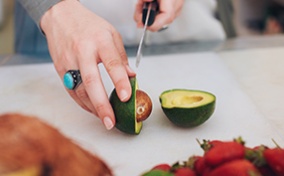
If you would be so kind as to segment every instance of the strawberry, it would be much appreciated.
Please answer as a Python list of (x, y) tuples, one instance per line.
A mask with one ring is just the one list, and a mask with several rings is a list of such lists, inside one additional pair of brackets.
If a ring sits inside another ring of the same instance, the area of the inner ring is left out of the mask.
[(171, 167), (169, 164), (163, 163), (161, 164), (159, 164), (153, 167), (151, 170), (159, 170), (166, 171), (170, 171)]
[(263, 166), (257, 167), (258, 171), (264, 176), (275, 176), (276, 175), (274, 171), (267, 165)]
[(174, 176), (196, 176), (195, 172), (191, 169), (186, 167), (182, 167), (184, 168), (178, 168), (176, 171), (175, 169)]
[(266, 164), (266, 162), (263, 156), (263, 151), (267, 149), (267, 147), (263, 145), (260, 145), (252, 148), (246, 147), (245, 150), (245, 158), (254, 164), (255, 166), (260, 167), (265, 166)]
[[(199, 140), (197, 140), (197, 141), (202, 149), (206, 152), (213, 148), (214, 147), (215, 147), (221, 144), (226, 143), (226, 141), (225, 141), (217, 140), (203, 140), (203, 143), (199, 142)], [(236, 138), (234, 138), (233, 141), (234, 142), (244, 145), (245, 144), (244, 140), (240, 137)], [(231, 141), (227, 141), (228, 143), (229, 142)]]
[(207, 140), (203, 140), (203, 143), (200, 143), (198, 140), (198, 144), (199, 143), (201, 148), (206, 152), (212, 148), (216, 146), (218, 146), (218, 145), (223, 143), (223, 141), (217, 140), (211, 140), (213, 141)]
[(217, 145), (205, 153), (204, 158), (207, 165), (215, 167), (225, 162), (231, 161), (237, 159), (241, 159), (245, 157), (245, 147), (241, 144), (237, 142), (231, 141), (227, 142), (224, 142)]
[(240, 160), (235, 160), (225, 163), (218, 167), (217, 167), (214, 169), (207, 175), (205, 176), (261, 176), (260, 174), (254, 165), (247, 160), (245, 159), (238, 159)]
[(266, 149), (263, 154), (265, 159), (267, 163), (276, 174), (276, 175), (281, 176), (283, 176), (284, 174), (284, 149), (278, 148), (275, 148), (271, 149)]
[(211, 169), (205, 162), (205, 161), (204, 157), (197, 157), (194, 164), (194, 167), (193, 167), (195, 171), (198, 175), (202, 175), (208, 173)]

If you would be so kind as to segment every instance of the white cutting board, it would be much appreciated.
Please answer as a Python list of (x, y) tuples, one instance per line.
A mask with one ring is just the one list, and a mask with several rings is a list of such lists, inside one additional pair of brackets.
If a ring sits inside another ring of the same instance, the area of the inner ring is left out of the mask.
[[(0, 67), (0, 78), (1, 82), (0, 93), (0, 112), (20, 112), (37, 116), (61, 130), (66, 135), (71, 138), (85, 148), (100, 156), (112, 169), (115, 175), (120, 176), (130, 175), (137, 176), (146, 171), (156, 164), (166, 162), (172, 164), (177, 161), (182, 161), (194, 154), (203, 154), (195, 139), (216, 139), (229, 140), (242, 135), (248, 146), (262, 144), (273, 146), (272, 138), (284, 147), (284, 141), (274, 130), (270, 123), (260, 112), (244, 92), (228, 69), (217, 55), (213, 53), (196, 53), (194, 54), (179, 54), (143, 57), (139, 69), (136, 69), (139, 87), (151, 96), (153, 103), (153, 111), (149, 119), (145, 122), (141, 133), (137, 136), (126, 135), (115, 129), (107, 131), (99, 120), (92, 115), (84, 111), (72, 100), (64, 89), (61, 81), (52, 64), (43, 64)], [(176, 127), (167, 120), (160, 107), (159, 96), (163, 91), (173, 88), (197, 89), (211, 92), (217, 96), (216, 109), (212, 117), (205, 123), (198, 127), (190, 129), (183, 129)], [(110, 93), (114, 86), (101, 66), (106, 89)], [(130, 58), (130, 65), (135, 69), (135, 58)]]

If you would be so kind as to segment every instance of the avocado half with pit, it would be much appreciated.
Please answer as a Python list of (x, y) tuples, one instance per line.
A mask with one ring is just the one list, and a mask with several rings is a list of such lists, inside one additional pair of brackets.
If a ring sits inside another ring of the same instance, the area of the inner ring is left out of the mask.
[(130, 82), (132, 90), (132, 94), (130, 99), (126, 102), (121, 102), (114, 88), (109, 98), (116, 118), (116, 123), (115, 127), (121, 131), (130, 134), (139, 134), (142, 128), (142, 121), (146, 120), (150, 115), (152, 110), (152, 102), (149, 96), (143, 91), (138, 89), (138, 85), (137, 82), (136, 77), (132, 77), (131, 79), (130, 77)]
[(165, 91), (161, 94), (159, 98), (161, 105), (163, 111), (169, 120), (174, 124), (181, 127), (193, 127), (198, 126), (202, 124), (210, 118), (213, 113), (215, 109), (216, 97), (211, 93), (199, 90), (175, 89)]

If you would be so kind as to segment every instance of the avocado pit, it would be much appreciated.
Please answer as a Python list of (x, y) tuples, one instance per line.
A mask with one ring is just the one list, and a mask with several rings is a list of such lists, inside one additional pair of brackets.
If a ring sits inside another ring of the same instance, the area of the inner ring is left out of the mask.
[(152, 109), (152, 102), (150, 98), (144, 91), (140, 90), (136, 90), (136, 118), (137, 122), (140, 122), (145, 120), (150, 116)]

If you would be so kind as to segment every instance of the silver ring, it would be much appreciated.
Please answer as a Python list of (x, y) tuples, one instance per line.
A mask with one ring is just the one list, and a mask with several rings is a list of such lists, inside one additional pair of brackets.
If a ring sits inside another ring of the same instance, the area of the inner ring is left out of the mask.
[(165, 30), (169, 28), (169, 25), (165, 25), (160, 29), (157, 31), (160, 32)]
[(66, 88), (70, 90), (75, 90), (82, 82), (81, 75), (79, 70), (70, 70), (65, 73), (63, 78), (63, 82)]

